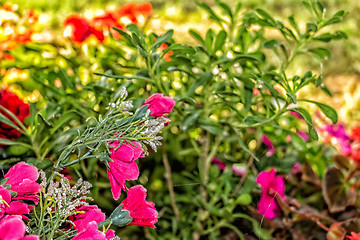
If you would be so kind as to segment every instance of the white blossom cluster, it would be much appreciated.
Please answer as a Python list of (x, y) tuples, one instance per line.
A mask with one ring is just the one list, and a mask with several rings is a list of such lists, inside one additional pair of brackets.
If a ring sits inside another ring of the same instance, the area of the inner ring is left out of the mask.
[(58, 174), (60, 181), (51, 181), (47, 187), (47, 181), (45, 173), (42, 170), (40, 173), (42, 181), (40, 184), (43, 190), (44, 197), (47, 201), (52, 202), (47, 209), (49, 214), (57, 213), (63, 218), (72, 215), (76, 212), (76, 208), (80, 207), (82, 205), (88, 205), (87, 200), (93, 201), (92, 197), (85, 196), (90, 193), (89, 189), (93, 186), (88, 182), (84, 181), (80, 178), (72, 188), (69, 181), (63, 174)]
[(141, 133), (142, 136), (147, 137), (151, 137), (151, 139), (144, 140), (144, 142), (148, 144), (156, 153), (157, 150), (157, 146), (161, 146), (161, 140), (163, 139), (161, 136), (157, 136), (164, 127), (166, 123), (170, 122), (170, 119), (169, 119), (165, 117), (160, 117), (153, 119), (149, 119), (144, 122), (145, 127)]

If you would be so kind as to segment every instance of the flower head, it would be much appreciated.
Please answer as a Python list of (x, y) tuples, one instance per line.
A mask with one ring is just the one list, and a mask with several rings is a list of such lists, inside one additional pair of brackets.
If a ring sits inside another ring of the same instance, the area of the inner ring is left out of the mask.
[(277, 193), (281, 198), (285, 197), (284, 193), (285, 189), (285, 186), (283, 178), (279, 176), (276, 176), (276, 169), (272, 169), (269, 171), (263, 171), (257, 176), (256, 182), (262, 187), (261, 198), (258, 204), (258, 209), (259, 213), (263, 215), (268, 219), (272, 219), (276, 216), (281, 214), (280, 209), (275, 196)]
[(216, 165), (222, 170), (226, 169), (227, 167), (227, 165), (219, 159), (215, 157), (214, 157), (211, 162), (212, 163)]
[(97, 222), (95, 221), (90, 221), (92, 222), (88, 222), (81, 232), (74, 237), (73, 240), (109, 240), (113, 238), (114, 236), (114, 231), (112, 230), (108, 230), (106, 233), (106, 234), (103, 232), (98, 230)]
[(0, 240), (39, 240), (39, 236), (32, 235), (24, 236), (26, 228), (26, 224), (22, 221), (21, 216), (13, 216), (7, 215), (9, 216), (4, 216), (0, 221)]
[(175, 101), (170, 97), (164, 97), (163, 94), (162, 94), (157, 93), (153, 95), (146, 100), (145, 101), (143, 105), (149, 104), (148, 105), (150, 106), (148, 108), (151, 112), (150, 116), (156, 117), (160, 117), (164, 115), (165, 114), (170, 113), (175, 105)]
[(76, 229), (80, 232), (84, 229), (88, 223), (94, 221), (98, 223), (105, 220), (105, 214), (101, 212), (101, 208), (100, 210), (96, 205), (89, 205), (87, 206), (83, 205), (78, 208), (77, 207), (78, 214), (74, 215), (74, 219), (73, 221), (75, 225), (74, 229)]
[(138, 186), (131, 187), (128, 192), (127, 198), (125, 198), (121, 204), (123, 204), (123, 210), (128, 210), (133, 220), (129, 225), (140, 226), (155, 228), (155, 224), (158, 219), (158, 213), (155, 208), (154, 202), (146, 201), (147, 192), (145, 188), (141, 185), (136, 185)]
[[(24, 122), (25, 118), (29, 116), (30, 114), (30, 106), (19, 99), (19, 97), (15, 94), (6, 90), (0, 90), (0, 105), (6, 108), (10, 111), (22, 122)], [(18, 138), (21, 134), (19, 131), (6, 124), (2, 123), (0, 123), (0, 138), (13, 139)], [(0, 110), (0, 113), (7, 115), (7, 114)], [(13, 122), (15, 123), (14, 119)]]
[(41, 186), (36, 181), (39, 176), (38, 169), (35, 167), (23, 162), (20, 162), (9, 169), (9, 170), (4, 177), (9, 179), (5, 183), (12, 186), (10, 190), (15, 192), (18, 194), (12, 199), (19, 200), (28, 200), (33, 201), (36, 205), (40, 199), (37, 195), (41, 190)]
[(109, 167), (107, 171), (108, 176), (110, 181), (112, 194), (115, 200), (119, 199), (121, 191), (127, 189), (125, 185), (125, 180), (136, 180), (139, 175), (139, 170), (137, 165), (134, 161), (143, 156), (143, 150), (140, 143), (136, 142), (128, 143), (130, 142), (124, 142), (119, 148), (118, 146), (120, 142), (118, 141), (114, 141), (109, 143), (110, 145), (114, 147), (111, 151), (110, 158), (114, 161), (109, 163)]
[(69, 16), (68, 16), (64, 23), (65, 26), (71, 26), (72, 28), (72, 32), (70, 36), (71, 40), (76, 43), (81, 43), (86, 40), (86, 39), (92, 35), (94, 35), (99, 41), (103, 41), (104, 40), (104, 36), (102, 32), (95, 29), (94, 27), (90, 26), (89, 22), (84, 18), (74, 14)]

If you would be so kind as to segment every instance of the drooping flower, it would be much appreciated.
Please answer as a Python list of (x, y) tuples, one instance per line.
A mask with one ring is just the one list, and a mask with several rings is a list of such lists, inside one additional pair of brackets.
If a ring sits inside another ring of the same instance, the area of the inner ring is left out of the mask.
[(119, 199), (121, 191), (127, 189), (125, 185), (125, 180), (136, 180), (139, 175), (139, 170), (135, 160), (143, 156), (143, 151), (140, 143), (136, 142), (128, 143), (130, 142), (124, 142), (119, 148), (120, 141), (115, 141), (108, 143), (112, 146), (110, 158), (114, 161), (109, 163), (109, 167), (107, 171), (108, 176), (110, 181), (112, 194), (115, 200)]
[(130, 188), (128, 192), (127, 198), (125, 198), (121, 204), (123, 204), (123, 210), (128, 210), (133, 220), (129, 225), (140, 226), (155, 228), (155, 224), (158, 219), (158, 213), (155, 208), (154, 202), (146, 201), (147, 192), (145, 188), (141, 185), (137, 185)]
[(214, 157), (211, 162), (212, 163), (216, 165), (222, 170), (226, 169), (227, 167), (227, 165), (219, 159), (215, 157)]
[(14, 216), (8, 215), (1, 218), (0, 223), (0, 240), (39, 240), (39, 236), (32, 235), (24, 236), (26, 230), (26, 226), (24, 222), (22, 221), (21, 216)]
[(18, 194), (12, 199), (17, 200), (28, 200), (33, 201), (36, 205), (39, 201), (39, 196), (36, 195), (41, 191), (41, 186), (36, 181), (39, 176), (38, 169), (35, 167), (23, 162), (20, 162), (15, 165), (9, 169), (9, 171), (5, 174), (4, 178), (9, 178), (6, 183), (8, 185), (12, 185), (10, 190), (15, 192)]
[[(71, 40), (76, 43), (81, 43), (86, 40), (86, 39), (92, 35), (94, 35), (99, 41), (103, 41), (104, 40), (104, 36), (102, 32), (98, 30), (97, 31), (94, 27), (90, 26), (89, 22), (84, 18), (74, 14), (69, 16), (68, 16), (64, 23), (65, 27), (69, 26), (72, 27), (70, 35)], [(65, 32), (68, 37), (68, 32), (67, 28)]]
[(106, 234), (103, 232), (98, 230), (97, 222), (95, 221), (91, 221), (90, 223), (89, 221), (79, 234), (78, 234), (72, 239), (75, 240), (109, 240), (115, 236), (114, 231), (112, 230), (108, 230)]
[(263, 143), (267, 146), (268, 150), (266, 154), (267, 158), (268, 157), (272, 156), (275, 152), (275, 149), (273, 144), (271, 140), (265, 135), (263, 135), (262, 138)]
[(272, 219), (276, 216), (281, 214), (280, 208), (277, 202), (276, 197), (277, 193), (281, 198), (285, 197), (284, 193), (285, 189), (285, 186), (283, 178), (279, 176), (276, 176), (276, 169), (272, 169), (269, 171), (262, 171), (257, 177), (256, 182), (262, 187), (261, 198), (258, 204), (258, 212), (263, 215), (268, 219)]
[[(25, 118), (29, 116), (30, 114), (30, 108), (29, 104), (24, 103), (17, 95), (13, 93), (3, 89), (1, 89), (0, 92), (0, 105), (4, 107), (10, 111), (22, 122), (24, 122)], [(4, 123), (0, 122), (0, 138), (10, 139), (14, 139), (19, 137), (21, 134), (19, 131)], [(0, 110), (0, 114), (1, 113), (7, 116), (7, 114)], [(15, 120), (10, 119), (15, 123)]]
[(351, 232), (351, 236), (348, 235), (347, 238), (350, 240), (360, 240), (360, 233)]
[(166, 114), (170, 113), (175, 105), (175, 101), (170, 97), (164, 97), (163, 94), (162, 94), (157, 93), (153, 95), (146, 100), (145, 101), (143, 105), (149, 105), (148, 110), (149, 108), (151, 112), (150, 116), (157, 117), (165, 116), (163, 115)]

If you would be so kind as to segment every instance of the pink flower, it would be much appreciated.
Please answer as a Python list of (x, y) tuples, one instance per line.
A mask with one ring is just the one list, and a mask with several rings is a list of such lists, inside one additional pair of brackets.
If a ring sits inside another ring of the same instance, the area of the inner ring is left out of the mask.
[(297, 130), (297, 134), (305, 141), (308, 141), (309, 140), (309, 136), (307, 132), (299, 130), (298, 132)]
[(170, 97), (164, 97), (163, 94), (161, 94), (157, 93), (153, 95), (146, 100), (145, 101), (143, 105), (149, 105), (148, 110), (149, 108), (151, 112), (150, 116), (156, 117), (160, 117), (164, 115), (165, 114), (170, 113), (175, 105), (175, 101)]
[(92, 221), (88, 223), (80, 233), (73, 238), (73, 240), (109, 240), (115, 236), (114, 231), (112, 230), (108, 230), (106, 234), (105, 234), (101, 231), (98, 230), (98, 227), (96, 221)]
[(39, 240), (39, 237), (34, 235), (29, 235), (24, 237), (26, 227), (25, 223), (21, 220), (21, 216), (12, 216), (8, 215), (10, 216), (4, 216), (0, 221), (0, 240)]
[(121, 204), (123, 204), (123, 210), (128, 210), (133, 220), (129, 225), (140, 226), (155, 228), (155, 224), (158, 219), (158, 213), (155, 208), (154, 202), (146, 201), (147, 192), (145, 188), (141, 185), (136, 185), (138, 186), (131, 187), (128, 192), (127, 198), (125, 198)]
[(258, 204), (258, 212), (263, 215), (268, 219), (272, 219), (276, 216), (281, 214), (279, 205), (277, 203), (275, 195), (278, 194), (281, 198), (285, 197), (284, 193), (285, 189), (285, 186), (283, 178), (279, 176), (276, 176), (276, 169), (272, 169), (269, 171), (263, 171), (257, 176), (256, 182), (262, 187), (261, 198)]
[(19, 201), (11, 201), (11, 195), (9, 190), (0, 185), (0, 200), (1, 198), (0, 205), (0, 218), (6, 214), (9, 215), (22, 215), (20, 216), (24, 219), (28, 220), (30, 219), (25, 216), (25, 214), (29, 214), (30, 211), (33, 210), (33, 206), (31, 206)]
[(117, 148), (120, 142), (118, 141), (114, 141), (109, 143), (113, 148), (110, 156), (113, 162), (109, 162), (109, 168), (107, 171), (108, 176), (110, 181), (112, 194), (115, 200), (119, 199), (121, 191), (127, 189), (125, 185), (125, 180), (136, 180), (139, 175), (139, 170), (135, 160), (143, 156), (143, 151), (140, 143), (136, 142), (132, 142), (132, 145), (128, 142), (124, 142), (121, 146)]
[(28, 200), (33, 201), (36, 205), (39, 201), (39, 196), (36, 195), (41, 191), (41, 186), (35, 181), (38, 179), (39, 175), (37, 168), (26, 163), (20, 162), (8, 170), (7, 174), (3, 177), (9, 178), (6, 183), (7, 185), (11, 185), (11, 191), (14, 191), (18, 194), (12, 199), (17, 200)]
[(275, 152), (275, 149), (273, 144), (271, 140), (265, 135), (263, 135), (262, 138), (263, 143), (267, 146), (268, 150), (268, 152), (266, 154), (267, 158), (268, 157), (272, 156)]
[(97, 223), (101, 222), (105, 220), (105, 214), (101, 212), (101, 209), (97, 208), (99, 207), (95, 205), (91, 205), (85, 206), (83, 205), (76, 210), (84, 213), (79, 213), (74, 216), (74, 220), (73, 221), (75, 225), (75, 229), (79, 230), (77, 231), (79, 232), (83, 231), (88, 223), (94, 221)]
[(226, 169), (227, 165), (226, 167), (226, 164), (219, 159), (215, 157), (214, 157), (211, 162), (212, 163), (216, 165), (222, 170)]
[(301, 170), (301, 164), (298, 162), (294, 163), (294, 164), (291, 170), (292, 175), (293, 174), (296, 174), (300, 172)]

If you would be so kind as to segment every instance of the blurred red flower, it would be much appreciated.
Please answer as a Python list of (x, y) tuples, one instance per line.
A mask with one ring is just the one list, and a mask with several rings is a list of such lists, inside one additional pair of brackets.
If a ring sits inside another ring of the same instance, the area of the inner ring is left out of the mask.
[(102, 32), (92, 27), (86, 19), (77, 15), (73, 14), (73, 15), (68, 16), (64, 23), (64, 26), (72, 26), (72, 32), (70, 38), (74, 43), (81, 43), (86, 40), (86, 39), (92, 35), (94, 35), (99, 41), (103, 41), (104, 40), (104, 36)]
[[(25, 118), (29, 116), (30, 112), (30, 108), (29, 104), (24, 103), (17, 95), (4, 89), (0, 90), (0, 105), (6, 108), (10, 111), (22, 122), (24, 122)], [(19, 131), (6, 124), (2, 123), (0, 123), (0, 138), (10, 139), (14, 139), (19, 137), (21, 134)], [(3, 115), (7, 116), (7, 114), (0, 110), (0, 113), (5, 114)], [(15, 119), (11, 121), (15, 123)]]

